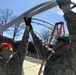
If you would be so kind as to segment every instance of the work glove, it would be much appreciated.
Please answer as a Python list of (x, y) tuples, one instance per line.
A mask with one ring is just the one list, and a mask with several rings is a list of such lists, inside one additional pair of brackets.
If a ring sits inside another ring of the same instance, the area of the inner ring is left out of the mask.
[(60, 8), (65, 4), (70, 4), (71, 2), (71, 0), (56, 0), (56, 1), (58, 4)]
[(30, 30), (34, 29), (33, 28), (31, 24), (30, 26)]
[(32, 18), (31, 17), (29, 18), (24, 17), (24, 19), (26, 26), (30, 26), (31, 24), (31, 20)]
[(29, 18), (24, 17), (24, 19), (26, 26), (30, 26), (30, 30), (34, 29), (33, 28), (31, 24), (32, 17), (31, 19), (31, 17)]

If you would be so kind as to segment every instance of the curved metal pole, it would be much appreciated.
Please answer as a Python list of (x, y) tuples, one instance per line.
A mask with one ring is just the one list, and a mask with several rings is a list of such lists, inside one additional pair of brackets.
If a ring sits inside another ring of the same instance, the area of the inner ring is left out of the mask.
[(50, 30), (52, 30), (52, 29), (45, 25), (37, 22), (32, 21), (32, 23), (36, 23), (37, 24), (45, 27)]
[(0, 28), (0, 34), (4, 31), (9, 27), (13, 25), (14, 24), (19, 23), (23, 21), (23, 18), (24, 16), (28, 18), (29, 17), (36, 15), (49, 9), (57, 5), (57, 3), (53, 1), (47, 1), (49, 2), (45, 2), (38, 5), (27, 11), (15, 19), (11, 21), (5, 25), (1, 27)]
[(70, 8), (72, 9), (76, 7), (76, 3), (72, 2), (71, 3), (73, 6)]
[[(23, 18), (24, 16), (28, 18), (38, 14), (52, 8), (56, 6), (57, 6), (57, 4), (56, 0), (52, 0), (54, 1), (50, 1), (42, 3), (36, 6), (22, 14), (20, 16), (6, 24), (0, 27), (0, 34), (4, 31), (9, 27), (13, 25), (14, 24), (19, 23), (23, 21)], [(74, 2), (73, 1), (73, 3), (74, 3)]]
[(43, 38), (39, 33), (34, 30), (35, 33), (38, 34), (43, 40)]
[[(31, 22), (42, 26), (43, 26), (52, 31), (53, 30), (49, 27), (43, 24), (38, 22), (33, 21)], [(55, 26), (50, 23), (40, 19), (33, 18), (33, 20), (40, 21), (47, 24), (52, 26), (53, 27)], [(24, 30), (25, 27), (20, 26), (18, 27), (22, 27)], [(15, 27), (14, 25), (13, 27)]]
[(55, 26), (50, 23), (40, 19), (34, 18), (31, 19), (35, 20), (40, 21), (44, 23), (46, 23), (52, 26)]
[[(50, 23), (40, 19), (32, 18), (32, 20), (40, 21), (52, 26), (53, 27), (55, 26)], [(31, 22), (45, 27), (50, 30), (53, 30), (51, 28), (43, 24), (38, 22), (33, 21)], [(20, 25), (20, 27), (21, 27), (21, 26)], [(24, 28), (24, 27), (23, 26), (23, 28)]]

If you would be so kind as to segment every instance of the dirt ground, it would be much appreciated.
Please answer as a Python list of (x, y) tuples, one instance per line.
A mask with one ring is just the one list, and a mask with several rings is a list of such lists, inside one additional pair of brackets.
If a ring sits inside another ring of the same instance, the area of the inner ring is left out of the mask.
[[(24, 70), (24, 74), (27, 75), (38, 75), (39, 70), (41, 65), (41, 60), (31, 57), (27, 56), (26, 55), (25, 60), (23, 66)], [(43, 75), (44, 65), (42, 71), (40, 75)]]

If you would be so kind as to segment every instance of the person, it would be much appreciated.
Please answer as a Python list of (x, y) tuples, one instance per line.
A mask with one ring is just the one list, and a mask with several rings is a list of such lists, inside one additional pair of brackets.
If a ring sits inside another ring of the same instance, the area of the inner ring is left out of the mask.
[[(60, 73), (57, 74), (57, 70), (59, 70), (60, 71), (62, 67), (65, 68), (65, 66), (64, 65), (66, 65), (66, 63), (69, 63), (67, 62), (67, 59), (64, 59), (69, 55), (67, 55), (68, 49), (69, 49), (70, 38), (68, 36), (65, 36), (65, 35), (61, 37), (60, 37), (57, 39), (57, 42), (55, 44), (53, 48), (53, 52), (49, 52), (49, 50), (48, 47), (43, 46), (42, 43), (39, 40), (38, 37), (36, 35), (33, 30), (31, 30), (31, 34), (32, 34), (33, 40), (34, 41), (34, 44), (37, 49), (38, 50), (40, 51), (44, 59), (46, 60), (46, 64), (45, 64), (44, 72), (43, 75), (61, 75)], [(66, 75), (66, 74), (63, 74)], [(59, 69), (60, 69), (60, 70)], [(56, 71), (55, 71), (56, 70)], [(64, 70), (65, 71), (65, 70)]]
[[(18, 51), (17, 49), (15, 53), (13, 50), (12, 44), (3, 42), (3, 43), (0, 44), (0, 75), (23, 75), (23, 70), (22, 65), (23, 67), (23, 62), (25, 58), (26, 51), (28, 47), (28, 43), (29, 33), (29, 27), (30, 26), (26, 25), (26, 30), (25, 28), (24, 34), (22, 38), (22, 40), (18, 48)], [(29, 18), (28, 21), (30, 20)], [(25, 21), (25, 20), (24, 19), (24, 21)]]
[[(63, 63), (66, 62), (67, 59), (63, 59), (64, 58), (67, 56), (67, 52), (69, 47), (70, 39), (69, 36), (66, 36), (65, 35), (61, 37), (58, 37), (56, 44), (54, 45), (53, 50), (52, 50), (49, 48), (47, 46), (43, 45), (42, 41), (38, 38), (37, 35), (34, 33), (31, 23), (29, 24), (31, 34), (32, 35), (33, 41), (34, 42), (34, 45), (36, 48), (41, 54), (46, 61), (46, 64), (45, 64), (44, 74), (43, 75), (57, 75), (57, 74), (53, 74), (57, 72), (53, 69), (54, 67), (57, 68), (56, 70), (58, 70), (58, 67), (60, 69), (60, 67), (64, 67), (64, 66), (66, 63)], [(59, 64), (61, 61), (62, 65), (61, 64)], [(60, 61), (58, 62), (58, 61)], [(32, 19), (32, 18), (31, 18)], [(62, 59), (63, 59), (63, 60)], [(63, 66), (62, 65), (63, 65)], [(59, 75), (59, 74), (58, 75)]]
[[(60, 9), (63, 11), (64, 15), (63, 18), (64, 16), (64, 18), (67, 23), (68, 24), (66, 24), (68, 29), (71, 41), (71, 43), (69, 45), (69, 50), (67, 50), (67, 51), (62, 58), (61, 57), (59, 61), (58, 59), (56, 65), (51, 68), (49, 66), (50, 69), (48, 73), (44, 74), (45, 75), (76, 75), (76, 16), (74, 12), (72, 11), (70, 6), (71, 0), (56, 0), (58, 4)], [(60, 61), (61, 60), (63, 61)]]
[[(48, 60), (46, 57), (46, 51), (47, 49), (43, 47), (39, 41), (36, 40), (38, 40), (38, 36), (37, 38), (36, 36), (32, 30), (31, 31), (31, 33), (33, 37), (34, 43), (37, 48), (38, 49), (42, 52), (44, 56), (47, 60), (44, 71), (44, 74), (42, 75), (76, 75), (76, 49), (75, 51), (76, 47), (76, 16), (74, 12), (72, 11), (70, 6), (71, 0), (56, 0), (58, 4), (60, 9), (63, 11), (64, 15), (63, 16), (65, 20), (67, 23), (68, 24), (66, 24), (68, 29), (71, 41), (69, 44), (69, 47), (64, 46), (63, 50), (58, 50), (56, 52), (52, 57), (52, 54), (49, 58)], [(58, 46), (57, 42), (53, 49), (56, 49), (56, 47), (61, 45), (60, 43)], [(54, 58), (57, 60), (52, 60), (53, 56)], [(31, 26), (29, 27), (31, 28)], [(66, 49), (65, 51), (64, 49)], [(58, 52), (59, 51), (61, 52)]]
[(66, 71), (66, 66), (64, 66), (68, 64), (67, 58), (65, 58), (69, 56), (68, 55), (67, 53), (69, 49), (70, 39), (70, 37), (65, 35), (62, 36), (58, 37), (57, 41), (54, 46), (53, 49), (55, 52), (55, 53), (49, 56), (46, 62), (44, 71), (44, 75), (59, 75), (63, 74), (61, 73), (63, 70), (64, 74), (64, 75), (68, 75), (64, 72)]
[[(64, 37), (68, 40), (63, 39), (66, 41), (62, 41), (62, 39), (59, 40), (58, 38), (58, 40), (54, 47), (53, 46), (53, 50), (56, 52), (54, 54), (50, 54), (47, 59), (46, 55), (47, 57), (47, 54), (48, 48), (45, 47), (41, 44), (43, 43), (39, 41), (39, 39), (34, 32), (32, 27), (30, 24), (30, 29), (31, 29), (30, 31), (32, 35), (34, 44), (39, 51), (41, 52), (42, 56), (46, 59), (46, 63), (44, 71), (44, 74), (42, 75), (76, 75), (76, 49), (75, 51), (76, 47), (76, 24), (75, 26), (76, 22), (76, 17), (74, 12), (72, 11), (70, 6), (71, 0), (56, 0), (58, 4), (60, 9), (63, 11), (64, 15), (65, 16), (63, 16), (66, 22), (67, 22), (67, 26), (69, 33), (69, 37)], [(70, 40), (69, 39), (70, 36)], [(71, 40), (71, 42), (69, 41)]]
[[(71, 40), (71, 45), (70, 43), (69, 49), (67, 53), (68, 56), (66, 58), (68, 62), (69, 63), (65, 63), (67, 64), (63, 66), (65, 66), (65, 70), (63, 71), (62, 69), (60, 75), (62, 74), (63, 75), (63, 72), (64, 74), (65, 75), (76, 75), (76, 14), (72, 11), (70, 6), (71, 0), (56, 0), (58, 4), (60, 9), (63, 11), (64, 15), (65, 16), (63, 16), (65, 20), (67, 23), (67, 28), (68, 28)], [(57, 72), (59, 75), (59, 70)], [(64, 72), (64, 71), (65, 71), (66, 72)]]

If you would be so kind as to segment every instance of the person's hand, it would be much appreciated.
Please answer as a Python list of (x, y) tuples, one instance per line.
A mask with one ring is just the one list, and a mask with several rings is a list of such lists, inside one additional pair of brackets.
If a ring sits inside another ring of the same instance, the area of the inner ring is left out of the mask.
[(58, 4), (60, 8), (64, 5), (66, 4), (70, 4), (71, 2), (71, 0), (56, 0), (56, 1)]
[(26, 26), (30, 26), (31, 24), (31, 20), (32, 18), (31, 17), (29, 18), (24, 17), (24, 19)]

